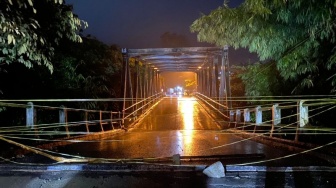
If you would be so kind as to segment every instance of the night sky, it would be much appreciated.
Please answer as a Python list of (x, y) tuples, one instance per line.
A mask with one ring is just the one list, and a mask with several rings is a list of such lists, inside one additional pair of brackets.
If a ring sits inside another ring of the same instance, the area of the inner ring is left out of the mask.
[[(178, 35), (187, 36), (190, 46), (202, 46), (207, 44), (197, 43), (196, 33), (192, 35), (189, 28), (193, 21), (200, 17), (201, 13), (207, 14), (223, 4), (223, 0), (98, 0), (66, 0), (66, 3), (74, 5), (74, 11), (82, 19), (88, 22), (89, 26), (85, 31), (86, 34), (90, 34), (102, 41), (108, 44), (117, 44), (122, 47), (131, 48), (153, 48), (162, 46), (160, 36), (167, 32), (174, 33)], [(233, 0), (230, 4), (232, 7), (240, 4), (243, 0)]]
[[(66, 0), (66, 4), (72, 4), (74, 8), (74, 13), (84, 20), (88, 22), (89, 27), (84, 31), (84, 35), (90, 35), (109, 45), (115, 44), (123, 48), (148, 48), (171, 47), (164, 44), (162, 37), (165, 32), (166, 33), (185, 39), (178, 47), (189, 47), (214, 46), (211, 44), (197, 42), (197, 34), (190, 32), (190, 25), (203, 14), (208, 14), (213, 10), (224, 4), (224, 0), (98, 0)], [(230, 64), (238, 64), (247, 62), (251, 60), (253, 62), (257, 60), (257, 56), (251, 54), (246, 50), (242, 49), (238, 50), (234, 50), (230, 47), (229, 54)], [(244, 0), (232, 0), (228, 3), (230, 7), (235, 7), (241, 4)]]

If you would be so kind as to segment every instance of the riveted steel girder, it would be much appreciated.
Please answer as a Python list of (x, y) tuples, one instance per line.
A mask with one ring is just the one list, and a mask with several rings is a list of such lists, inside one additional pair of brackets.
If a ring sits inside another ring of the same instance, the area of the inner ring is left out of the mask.
[(212, 59), (217, 56), (222, 55), (222, 48), (216, 47), (187, 47), (183, 48), (160, 48), (138, 49), (128, 49), (128, 53), (129, 57), (133, 57), (145, 63), (151, 67), (161, 72), (195, 72), (207, 62), (207, 60)]

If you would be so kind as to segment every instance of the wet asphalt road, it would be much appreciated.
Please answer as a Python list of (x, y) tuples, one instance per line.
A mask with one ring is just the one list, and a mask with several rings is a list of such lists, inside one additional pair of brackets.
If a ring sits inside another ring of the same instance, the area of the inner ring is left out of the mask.
[(253, 165), (295, 166), (306, 166), (327, 165), (329, 164), (316, 158), (302, 154), (292, 157), (284, 157), (294, 153), (277, 148), (275, 148), (249, 140), (245, 140), (230, 133), (222, 132), (219, 126), (202, 106), (192, 97), (179, 98), (175, 97), (166, 97), (155, 107), (151, 113), (147, 116), (133, 129), (123, 134), (116, 135), (100, 142), (78, 143), (57, 148), (59, 152), (89, 157), (110, 158), (140, 158), (163, 157), (169, 157), (179, 153), (182, 156), (199, 156), (222, 155), (249, 154), (264, 154), (266, 158), (260, 159), (246, 159), (237, 161), (228, 161), (229, 164), (239, 164), (247, 162), (254, 162), (259, 161), (270, 160), (272, 161), (258, 163)]

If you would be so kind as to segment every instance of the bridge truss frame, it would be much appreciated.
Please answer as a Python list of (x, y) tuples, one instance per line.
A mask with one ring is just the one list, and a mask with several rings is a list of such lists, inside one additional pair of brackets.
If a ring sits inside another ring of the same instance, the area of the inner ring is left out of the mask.
[[(227, 99), (231, 97), (230, 84), (230, 76), (228, 52), (228, 46), (224, 46), (223, 48), (217, 47), (194, 47), (172, 48), (159, 48), (137, 49), (122, 49), (123, 59), (123, 83), (122, 88), (124, 101), (123, 106), (124, 118), (127, 107), (137, 102), (138, 98), (145, 98), (164, 91), (165, 87), (164, 81), (160, 78), (160, 73), (167, 72), (194, 72), (197, 76), (197, 92), (201, 93), (219, 101), (227, 108), (231, 108), (231, 102)], [(131, 73), (130, 68), (130, 59), (134, 64), (136, 71), (135, 73)], [(126, 100), (130, 98), (136, 100), (130, 103)]]

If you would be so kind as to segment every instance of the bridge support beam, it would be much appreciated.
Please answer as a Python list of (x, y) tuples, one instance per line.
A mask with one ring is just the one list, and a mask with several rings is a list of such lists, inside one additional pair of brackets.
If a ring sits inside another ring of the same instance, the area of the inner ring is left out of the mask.
[(201, 93), (201, 86), (202, 88), (201, 82), (202, 84), (201, 79), (201, 72), (199, 69), (196, 74), (197, 76), (197, 92)]
[(220, 79), (219, 84), (220, 82), (219, 89), (219, 98), (224, 101), (226, 101), (222, 103), (226, 106), (228, 117), (229, 115), (229, 110), (227, 110), (232, 108), (231, 98), (230, 83), (229, 65), (228, 56), (228, 47), (227, 45), (223, 48), (221, 60), (220, 75)]
[(147, 88), (147, 97), (151, 96), (152, 94), (152, 87), (151, 89), (152, 81), (152, 72), (149, 65), (148, 67), (147, 65), (147, 70), (148, 74), (146, 75), (148, 75)]
[(157, 75), (157, 84), (156, 82), (157, 88), (157, 92), (160, 93), (161, 92), (160, 81), (160, 72), (157, 70), (156, 69)]
[(209, 97), (213, 97), (214, 96), (213, 89), (215, 87), (214, 80), (215, 80), (214, 77), (214, 73), (213, 69), (214, 69), (213, 65), (214, 63), (212, 58), (209, 63), (209, 67), (208, 76), (209, 74), (208, 78), (209, 76), (208, 85), (209, 85), (208, 89), (209, 89), (208, 91)]
[(130, 77), (129, 73), (129, 67), (128, 50), (125, 48), (122, 49), (123, 61), (123, 68), (122, 85), (123, 98), (122, 113), (122, 127), (126, 126), (125, 125), (125, 120), (124, 120), (127, 106), (126, 102), (126, 98), (130, 96), (129, 95), (127, 91), (131, 91), (129, 86), (130, 80), (129, 82)]
[(147, 69), (148, 71), (147, 65), (144, 66), (143, 79), (143, 98), (146, 98), (148, 95), (148, 74)]
[(154, 89), (153, 86), (153, 76), (154, 72), (149, 66), (148, 72), (149, 70), (149, 87), (148, 85), (149, 89), (149, 96), (152, 96), (153, 94)]
[(205, 96), (206, 92), (206, 85), (207, 87), (206, 82), (206, 68), (204, 67), (203, 66), (201, 72), (202, 72), (201, 76), (202, 74), (202, 94), (204, 94)]
[(217, 96), (216, 91), (216, 84), (217, 86), (216, 79), (217, 81), (216, 75), (215, 60), (216, 59), (212, 59), (210, 63), (211, 70), (210, 71), (211, 78), (210, 93), (210, 97), (214, 97), (215, 98), (217, 97), (216, 94)]
[[(134, 83), (135, 82), (134, 86), (135, 85), (134, 91), (135, 101), (135, 109), (138, 109), (138, 99), (140, 94), (139, 92), (139, 88), (141, 88), (140, 83), (140, 79), (141, 81), (140, 77), (139, 62), (136, 58), (135, 63), (136, 70), (134, 78), (135, 79)], [(135, 115), (137, 115), (137, 112), (135, 112)]]
[(157, 70), (154, 70), (154, 75), (155, 75), (154, 79), (155, 79), (154, 83), (155, 89), (155, 93), (158, 93), (159, 92), (159, 88), (158, 84), (159, 82), (158, 81), (159, 75)]
[(210, 95), (211, 91), (210, 93), (211, 87), (211, 74), (210, 67), (208, 64), (205, 69), (205, 94), (206, 96), (211, 97)]
[(219, 96), (221, 100), (225, 100), (224, 104), (225, 104), (226, 107), (227, 105), (227, 101), (226, 84), (225, 67), (225, 63), (224, 56), (222, 56), (222, 60), (220, 70), (220, 81)]
[(225, 98), (225, 105), (229, 108), (233, 107), (232, 106), (231, 98), (230, 81), (229, 61), (228, 58), (228, 47), (226, 44), (223, 49), (222, 59), (221, 70), (221, 77), (220, 84), (221, 92), (221, 98)]
[(153, 94), (156, 94), (157, 92), (157, 71), (155, 70), (153, 70), (153, 90), (154, 88)]

